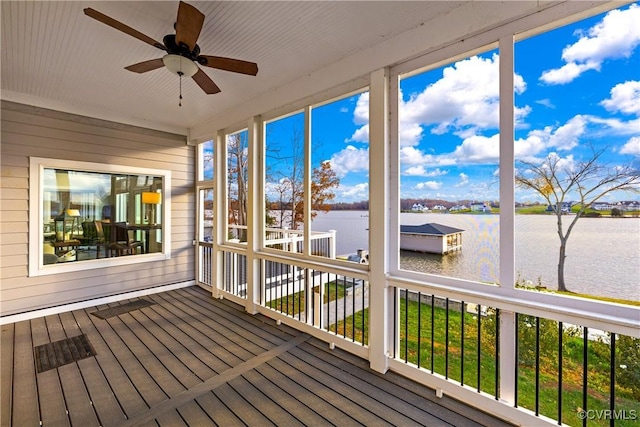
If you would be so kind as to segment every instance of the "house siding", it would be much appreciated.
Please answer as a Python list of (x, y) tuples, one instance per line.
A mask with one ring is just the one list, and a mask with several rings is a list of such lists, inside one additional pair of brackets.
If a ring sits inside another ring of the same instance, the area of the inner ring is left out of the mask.
[[(0, 236), (0, 303), (2, 316), (162, 285), (172, 284), (194, 280), (194, 248), (192, 244), (195, 216), (194, 174), (195, 160), (195, 148), (187, 145), (185, 136), (141, 128), (2, 101), (1, 129)], [(116, 266), (73, 272), (33, 277), (28, 276), (29, 247), (28, 243), (29, 221), (29, 157), (38, 157), (171, 170), (172, 176), (171, 231), (172, 251), (171, 258), (167, 260)]]

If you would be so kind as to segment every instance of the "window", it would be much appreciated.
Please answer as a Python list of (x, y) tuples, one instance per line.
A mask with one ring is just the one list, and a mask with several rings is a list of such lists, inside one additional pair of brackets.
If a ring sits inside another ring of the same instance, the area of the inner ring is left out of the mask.
[(246, 243), (247, 239), (247, 204), (249, 179), (248, 176), (248, 134), (247, 129), (226, 135), (227, 171), (227, 179), (226, 183), (228, 219), (227, 241), (239, 243)]
[(265, 154), (266, 185), (265, 183), (266, 213), (265, 247), (297, 253), (303, 252), (304, 229), (304, 178), (305, 162), (304, 113), (301, 112), (268, 122), (265, 126)]
[(516, 42), (514, 49), (515, 73), (522, 76), (521, 90), (516, 90), (516, 111), (526, 112), (516, 123), (515, 148), (517, 175), (516, 200), (516, 271), (518, 285), (529, 288), (539, 287), (601, 297), (639, 301), (638, 287), (640, 247), (640, 202), (636, 192), (638, 179), (637, 159), (640, 154), (640, 76), (640, 51), (637, 38), (626, 38), (626, 28), (635, 28), (640, 7), (636, 3)]
[(498, 174), (499, 152), (499, 62), (498, 51), (494, 50), (464, 58), (432, 70), (401, 77), (399, 98), (400, 218), (400, 269), (485, 283), (497, 283), (499, 279), (499, 197)]
[(311, 133), (311, 199), (312, 207), (311, 240), (311, 255), (342, 259), (368, 265), (369, 233), (369, 92), (364, 92), (315, 106), (311, 111), (312, 128)]
[(121, 264), (168, 258), (170, 253), (168, 240), (165, 232), (168, 228), (168, 196), (170, 188), (170, 172), (121, 166), (31, 158), (31, 182), (37, 183), (31, 187), (31, 197), (38, 205), (30, 208), (30, 275), (37, 275), (102, 267), (106, 264)]

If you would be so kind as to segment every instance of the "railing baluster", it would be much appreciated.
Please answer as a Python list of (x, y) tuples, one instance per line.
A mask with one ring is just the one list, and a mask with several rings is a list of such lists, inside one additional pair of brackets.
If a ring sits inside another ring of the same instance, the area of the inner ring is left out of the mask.
[(495, 371), (495, 400), (499, 400), (499, 367), (500, 361), (499, 354), (500, 346), (499, 348), (500, 334), (500, 329), (499, 325), (500, 321), (500, 310), (496, 308), (496, 324), (495, 326), (496, 330), (495, 334), (496, 338), (496, 342), (495, 346), (496, 350)]
[(562, 425), (562, 397), (563, 365), (563, 322), (558, 322), (558, 411), (557, 415), (558, 419), (558, 425)]
[(432, 294), (431, 297), (431, 348), (431, 354), (430, 367), (431, 373), (434, 373), (434, 348), (435, 350), (434, 341), (434, 333), (435, 329), (434, 325), (435, 315), (435, 295)]
[(418, 292), (418, 310), (417, 317), (418, 315), (417, 324), (417, 367), (420, 368), (421, 366), (421, 305), (422, 307), (421, 300), (422, 302), (421, 296), (421, 292)]
[(449, 300), (448, 296), (445, 300), (445, 378), (448, 379), (449, 351)]
[(352, 323), (352, 341), (355, 342), (355, 333), (356, 329), (355, 324), (356, 312), (355, 299), (355, 280), (356, 279), (352, 278), (351, 286), (352, 292)]
[(460, 347), (461, 345), (460, 354), (461, 355), (460, 362), (460, 384), (464, 386), (464, 345), (465, 315), (465, 311), (464, 307), (465, 305), (464, 301), (461, 301), (461, 327), (460, 334), (461, 332)]
[(515, 372), (514, 379), (515, 377), (514, 392), (514, 407), (518, 407), (518, 392), (519, 376), (518, 378), (519, 370), (519, 359), (520, 350), (519, 327), (519, 313), (515, 313), (515, 359), (514, 368)]
[(405, 363), (408, 362), (408, 348), (409, 344), (408, 333), (408, 322), (409, 300), (408, 301), (409, 294), (409, 290), (405, 289), (405, 329), (404, 340), (405, 344), (404, 355), (404, 359)]
[(477, 307), (477, 368), (477, 391), (480, 392), (481, 390), (481, 304), (478, 304)]
[[(610, 337), (610, 398), (610, 402), (609, 409), (611, 414), (615, 414), (615, 381), (616, 359), (615, 355), (616, 343), (616, 334), (611, 332)], [(611, 415), (610, 420), (610, 427), (614, 427), (616, 417)]]
[[(582, 410), (586, 412), (588, 409), (587, 403), (588, 404), (587, 396), (588, 390), (588, 328), (583, 326), (583, 406)], [(583, 427), (587, 427), (587, 417), (583, 417)]]
[(396, 286), (393, 289), (393, 317), (394, 325), (393, 332), (394, 336), (393, 343), (393, 353), (394, 357), (398, 357), (398, 350), (397, 345), (399, 337), (398, 336), (399, 323), (398, 302), (398, 294), (399, 290)]
[(540, 367), (540, 318), (536, 316), (536, 322), (535, 351), (535, 415), (538, 416), (539, 414), (539, 389)]

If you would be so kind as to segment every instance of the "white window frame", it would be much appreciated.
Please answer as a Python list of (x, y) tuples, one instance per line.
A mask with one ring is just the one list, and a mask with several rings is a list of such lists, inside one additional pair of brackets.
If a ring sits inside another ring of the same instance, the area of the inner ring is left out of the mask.
[[(29, 212), (29, 276), (33, 277), (110, 267), (171, 259), (171, 171), (165, 170), (135, 167), (120, 165), (31, 157), (30, 161)], [(124, 257), (116, 257), (43, 265), (43, 223), (44, 169), (61, 169), (84, 172), (97, 172), (115, 174), (129, 174), (158, 176), (162, 177), (163, 202), (162, 207), (162, 252)]]

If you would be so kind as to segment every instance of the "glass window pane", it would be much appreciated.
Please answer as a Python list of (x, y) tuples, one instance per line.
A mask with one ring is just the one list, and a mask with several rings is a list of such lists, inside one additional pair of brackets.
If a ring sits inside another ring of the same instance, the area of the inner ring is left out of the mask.
[(640, 274), (640, 200), (637, 193), (638, 161), (640, 154), (640, 52), (637, 39), (626, 35), (635, 28), (639, 9), (636, 3), (525, 39), (515, 44), (515, 71), (522, 81), (516, 89), (516, 110), (521, 112), (516, 128), (515, 147), (517, 177), (516, 194), (516, 268), (518, 285), (530, 288), (536, 287), (622, 300), (640, 300), (638, 281)]
[(369, 231), (369, 152), (368, 117), (369, 93), (365, 92), (360, 94), (334, 101), (312, 109), (312, 145), (311, 149), (312, 161), (312, 177), (311, 190), (312, 194), (311, 255), (342, 259), (368, 265)]
[(400, 140), (400, 235), (400, 269), (496, 284), (499, 279), (499, 199), (498, 176), (499, 150), (499, 60), (497, 50), (477, 55), (400, 80), (399, 136)]
[(266, 218), (265, 245), (270, 248), (292, 252), (302, 252), (304, 236), (303, 218), (304, 176), (304, 113), (300, 113), (269, 122), (265, 125), (265, 137), (266, 157), (265, 161), (266, 179), (265, 187), (266, 205)]
[(162, 197), (163, 177), (157, 176), (116, 174), (63, 169), (45, 168), (43, 172), (42, 204), (43, 230), (43, 261), (44, 265), (90, 260), (101, 258), (159, 252), (163, 251), (162, 234)]
[(227, 240), (233, 242), (247, 243), (247, 207), (248, 185), (248, 134), (247, 129), (239, 132), (227, 135), (226, 139), (227, 155), (227, 190), (228, 225)]

